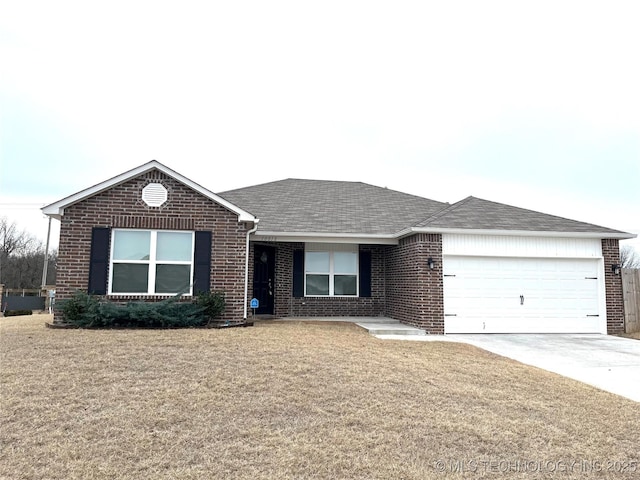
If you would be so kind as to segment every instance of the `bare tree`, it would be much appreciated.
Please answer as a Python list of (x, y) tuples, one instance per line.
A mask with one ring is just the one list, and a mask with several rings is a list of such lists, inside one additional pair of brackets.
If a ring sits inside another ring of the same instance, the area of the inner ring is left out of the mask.
[(623, 245), (620, 249), (620, 258), (621, 268), (636, 269), (640, 268), (640, 255), (632, 246), (628, 245)]
[(15, 223), (10, 223), (6, 217), (2, 216), (0, 219), (0, 283), (4, 283), (5, 276), (4, 266), (6, 266), (10, 256), (15, 255), (20, 255), (29, 253), (38, 242), (35, 238), (24, 230), (19, 231)]
[[(11, 255), (7, 260), (4, 270), (4, 281), (8, 288), (13, 288), (36, 289), (41, 286), (45, 256), (44, 246), (40, 243), (37, 247), (23, 253)], [(55, 249), (50, 255), (48, 259), (48, 266), (46, 284), (50, 285), (55, 283), (55, 264), (57, 256)]]

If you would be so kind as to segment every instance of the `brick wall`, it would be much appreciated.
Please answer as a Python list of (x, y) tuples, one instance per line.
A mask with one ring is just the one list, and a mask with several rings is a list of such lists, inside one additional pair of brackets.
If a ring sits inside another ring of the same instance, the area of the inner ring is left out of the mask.
[[(279, 317), (299, 316), (304, 317), (337, 316), (379, 316), (384, 314), (385, 281), (384, 274), (384, 247), (372, 245), (361, 245), (360, 249), (372, 251), (372, 262), (371, 297), (293, 297), (293, 251), (304, 249), (304, 243), (269, 243), (259, 242), (276, 247), (275, 269), (274, 316)], [(249, 266), (250, 291), (253, 277), (253, 260), (251, 256)], [(250, 255), (254, 255), (252, 247)]]
[(615, 274), (612, 270), (611, 265), (620, 263), (619, 246), (619, 241), (616, 239), (602, 239), (602, 250), (604, 261), (605, 282), (606, 294), (607, 326), (607, 334), (614, 334), (624, 333), (624, 306), (622, 284), (622, 276)]
[(370, 317), (383, 315), (385, 290), (384, 275), (384, 252), (382, 247), (361, 245), (360, 250), (368, 250), (372, 252), (371, 265), (371, 297), (294, 297), (290, 294), (293, 289), (289, 288), (290, 306), (289, 315), (302, 317), (337, 316), (365, 316)]
[[(227, 305), (223, 319), (234, 320), (242, 319), (244, 310), (244, 278), (245, 238), (247, 227), (237, 222), (237, 215), (159, 171), (154, 170), (93, 196), (65, 209), (62, 219), (58, 255), (56, 300), (68, 298), (77, 290), (87, 291), (92, 227), (132, 228), (212, 231), (212, 245), (210, 286), (212, 290), (225, 291)], [(160, 207), (150, 207), (141, 200), (141, 189), (150, 182), (162, 183), (168, 191), (168, 200)], [(107, 296), (111, 300), (117, 301), (136, 300), (158, 300), (156, 296)], [(56, 312), (56, 321), (61, 321), (60, 312)]]
[(304, 249), (304, 243), (284, 243), (276, 246), (275, 298), (274, 313), (277, 317), (284, 317), (291, 316), (292, 305), (293, 277), (293, 250)]
[[(442, 281), (442, 243), (440, 235), (419, 234), (402, 240), (399, 246), (361, 245), (361, 249), (371, 250), (372, 254), (372, 296), (367, 298), (329, 297), (293, 297), (293, 250), (305, 248), (303, 243), (268, 243), (276, 248), (275, 297), (274, 313), (276, 317), (299, 316), (303, 317), (336, 316), (377, 316), (386, 315), (426, 330), (430, 333), (444, 334), (443, 286)], [(426, 264), (429, 257), (435, 260), (435, 268), (431, 271)], [(253, 261), (250, 260), (250, 283), (253, 278)]]
[[(386, 262), (386, 315), (416, 327), (425, 329), (428, 333), (437, 334), (444, 334), (443, 286), (442, 267), (442, 237), (438, 234), (418, 234), (401, 239), (398, 246), (390, 247)], [(435, 261), (434, 270), (429, 269), (427, 262), (430, 257)]]

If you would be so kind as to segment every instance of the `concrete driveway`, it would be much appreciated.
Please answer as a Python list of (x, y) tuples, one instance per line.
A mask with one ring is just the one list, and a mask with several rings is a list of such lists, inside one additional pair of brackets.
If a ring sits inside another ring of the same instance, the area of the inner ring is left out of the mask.
[(439, 340), (468, 343), (505, 357), (563, 375), (628, 398), (640, 403), (640, 341), (607, 335), (590, 334), (450, 334), (443, 336), (406, 336), (405, 339), (422, 341)]

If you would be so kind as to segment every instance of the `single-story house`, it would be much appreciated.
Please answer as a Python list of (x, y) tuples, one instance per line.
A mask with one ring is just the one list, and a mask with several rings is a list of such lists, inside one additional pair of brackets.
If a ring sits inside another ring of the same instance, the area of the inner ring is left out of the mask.
[(215, 193), (154, 160), (42, 208), (45, 214), (61, 221), (56, 291), (59, 299), (68, 298), (78, 289), (115, 301), (156, 300), (186, 289), (188, 295), (211, 290), (225, 291), (227, 306), (224, 316), (226, 320), (241, 320), (251, 313), (250, 302), (255, 297), (259, 302), (256, 313), (275, 317), (386, 316), (423, 329), (432, 334), (511, 332), (623, 333), (622, 281), (619, 272), (619, 239), (634, 238), (633, 234), (472, 197), (450, 204), (358, 182), (288, 179), (219, 193)]

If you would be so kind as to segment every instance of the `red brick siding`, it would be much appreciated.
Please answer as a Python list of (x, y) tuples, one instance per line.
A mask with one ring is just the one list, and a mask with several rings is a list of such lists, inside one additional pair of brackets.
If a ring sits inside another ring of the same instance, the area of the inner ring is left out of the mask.
[[(62, 219), (58, 257), (56, 298), (60, 300), (68, 298), (77, 290), (86, 290), (88, 285), (89, 261), (92, 227), (99, 227), (187, 230), (203, 230), (212, 231), (212, 261), (210, 283), (211, 289), (225, 291), (227, 304), (223, 319), (237, 320), (243, 317), (244, 287), (244, 267), (246, 226), (237, 222), (237, 215), (161, 172), (155, 170), (93, 196), (65, 209)], [(168, 200), (160, 207), (149, 207), (141, 199), (142, 187), (151, 182), (160, 182), (168, 189)], [(133, 300), (157, 300), (157, 296), (107, 296), (112, 301)], [(61, 321), (60, 312), (56, 312), (56, 321)]]
[(351, 316), (355, 317), (362, 316), (380, 316), (384, 314), (384, 299), (385, 293), (384, 270), (384, 252), (383, 247), (375, 246), (361, 245), (359, 249), (371, 251), (371, 297), (291, 297), (290, 315), (304, 317), (327, 316)]
[(274, 314), (278, 317), (286, 317), (291, 315), (293, 284), (293, 250), (304, 249), (304, 243), (283, 243), (276, 245), (276, 261), (275, 284), (276, 284)]
[[(299, 316), (310, 317), (333, 316), (379, 316), (384, 314), (385, 281), (384, 276), (384, 247), (371, 245), (360, 245), (361, 250), (368, 250), (372, 252), (372, 297), (293, 297), (293, 251), (304, 249), (304, 243), (266, 243), (276, 248), (274, 316), (278, 317)], [(253, 280), (253, 261), (251, 256), (249, 279)], [(252, 247), (250, 255), (254, 255)]]
[[(386, 262), (386, 315), (416, 327), (425, 329), (428, 333), (437, 334), (444, 334), (444, 322), (442, 256), (442, 237), (438, 234), (417, 234), (412, 236), (401, 239), (398, 246), (390, 247)], [(432, 271), (427, 264), (429, 258), (434, 260), (435, 266)]]
[(620, 263), (619, 246), (619, 241), (616, 239), (602, 239), (602, 250), (604, 261), (605, 282), (606, 294), (607, 326), (607, 334), (614, 334), (624, 333), (624, 308), (622, 282), (622, 276), (614, 273), (611, 266)]

